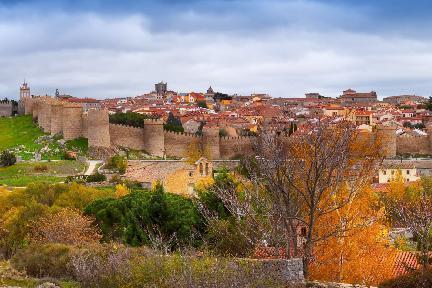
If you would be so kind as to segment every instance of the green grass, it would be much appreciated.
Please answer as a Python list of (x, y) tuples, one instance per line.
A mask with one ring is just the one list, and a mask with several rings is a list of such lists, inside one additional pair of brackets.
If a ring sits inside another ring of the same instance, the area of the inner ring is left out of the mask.
[(24, 115), (26, 116), (21, 116), (5, 118), (0, 118), (0, 150), (4, 150), (10, 148), (20, 145), (24, 145), (30, 149), (37, 149), (40, 145), (36, 144), (35, 141), (38, 137), (45, 134), (33, 123), (31, 115)]
[[(56, 161), (54, 162), (40, 162), (36, 163), (30, 162), (26, 162), (18, 163), (12, 166), (6, 167), (0, 167), (0, 185), (3, 185), (15, 187), (24, 187), (33, 182), (43, 182), (54, 183), (63, 182), (66, 176), (78, 174), (82, 173), (85, 167), (85, 165), (78, 161)], [(34, 168), (38, 165), (46, 165), (47, 169), (46, 171), (38, 171)]]
[[(44, 147), (48, 147), (49, 151), (41, 153), (42, 159), (45, 160), (59, 160), (64, 158), (64, 150), (75, 151), (82, 155), (86, 155), (88, 150), (88, 142), (86, 138), (80, 138), (73, 140), (67, 141), (64, 148), (56, 141), (63, 138), (60, 136), (56, 136), (52, 139), (37, 142), (38, 137), (49, 134), (44, 133), (33, 121), (31, 115), (24, 115), (26, 116), (7, 117), (0, 118), (0, 152), (6, 149), (10, 149), (24, 160), (29, 160), (33, 158), (34, 152), (38, 152)], [(21, 144), (25, 148), (18, 149)]]

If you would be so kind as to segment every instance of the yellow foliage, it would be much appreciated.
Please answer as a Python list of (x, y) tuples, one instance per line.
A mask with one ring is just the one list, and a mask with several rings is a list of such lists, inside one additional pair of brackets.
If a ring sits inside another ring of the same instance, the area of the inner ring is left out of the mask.
[(323, 281), (328, 281), (363, 284), (378, 284), (391, 277), (392, 267), (396, 250), (389, 245), (388, 238), (388, 229), (384, 224), (382, 210), (377, 211), (373, 209), (373, 204), (375, 199), (371, 189), (365, 188), (357, 198), (344, 207), (324, 216), (319, 219), (317, 227), (317, 231), (320, 237), (325, 237), (326, 233), (334, 230), (334, 227), (345, 227), (340, 231), (345, 231), (317, 243), (314, 249), (314, 256), (317, 258), (310, 264), (311, 278)]
[(115, 196), (116, 198), (120, 198), (129, 194), (130, 192), (130, 190), (125, 186), (127, 185), (121, 184), (117, 184), (115, 188)]
[(209, 176), (208, 176), (198, 180), (198, 181), (195, 185), (195, 190), (198, 191), (202, 191), (207, 189), (208, 187), (212, 186), (215, 182), (213, 178)]

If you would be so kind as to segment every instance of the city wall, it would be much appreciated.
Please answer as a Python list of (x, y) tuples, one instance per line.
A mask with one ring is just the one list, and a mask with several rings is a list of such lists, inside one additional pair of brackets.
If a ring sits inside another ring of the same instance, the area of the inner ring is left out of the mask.
[[(44, 131), (53, 135), (62, 134), (65, 140), (69, 140), (84, 137), (89, 139), (89, 146), (109, 149), (115, 147), (122, 147), (137, 150), (143, 150), (152, 155), (161, 157), (166, 156), (186, 157), (189, 150), (195, 146), (211, 154), (211, 159), (232, 159), (251, 152), (254, 137), (219, 137), (219, 129), (215, 127), (204, 127), (202, 135), (164, 131), (162, 121), (157, 119), (144, 119), (144, 128), (138, 128), (122, 125), (110, 124), (107, 110), (91, 110), (86, 112), (79, 106), (64, 102), (48, 97), (38, 97), (25, 100), (24, 104), (25, 114), (32, 114), (33, 118)], [(375, 135), (381, 139), (383, 154), (388, 157), (394, 157), (398, 154), (432, 154), (432, 136), (412, 136), (408, 135), (396, 136), (396, 131), (394, 127), (378, 126)], [(429, 134), (432, 134), (432, 130), (428, 130)]]

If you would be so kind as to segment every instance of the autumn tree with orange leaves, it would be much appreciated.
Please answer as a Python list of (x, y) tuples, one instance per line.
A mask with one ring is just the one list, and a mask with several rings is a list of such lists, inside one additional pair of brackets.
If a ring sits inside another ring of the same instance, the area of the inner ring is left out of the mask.
[(395, 248), (391, 247), (389, 242), (387, 233), (388, 229), (385, 223), (383, 209), (377, 205), (377, 197), (368, 186), (357, 197), (341, 208), (322, 217), (317, 224), (317, 234), (322, 235), (329, 234), (329, 230), (336, 230), (340, 232), (323, 241), (316, 243), (313, 254), (314, 258), (311, 264), (311, 278), (324, 281), (365, 284), (376, 285), (391, 278), (394, 258), (396, 252)]
[[(325, 221), (329, 214), (338, 213), (345, 207), (361, 196), (362, 192), (370, 183), (375, 170), (377, 161), (381, 159), (377, 143), (370, 137), (363, 137), (352, 123), (345, 121), (334, 122), (324, 121), (318, 121), (306, 131), (298, 131), (289, 137), (272, 133), (262, 133), (258, 138), (254, 146), (254, 155), (243, 160), (243, 173), (254, 188), (245, 190), (239, 198), (235, 189), (219, 189), (218, 194), (228, 207), (238, 203), (240, 207), (232, 207), (231, 211), (240, 219), (244, 218), (245, 210), (248, 206), (243, 204), (249, 202), (258, 202), (264, 206), (268, 212), (266, 216), (270, 222), (271, 230), (285, 236), (286, 257), (303, 255), (304, 271), (305, 277), (309, 276), (309, 267), (314, 257), (314, 247), (318, 243), (339, 235), (350, 227), (343, 225), (328, 225)], [(302, 251), (298, 251), (298, 226), (303, 227), (306, 231), (302, 247)], [(264, 196), (256, 197), (258, 191), (265, 191)], [(268, 202), (260, 201), (260, 197)], [(256, 207), (255, 203), (248, 207)], [(319, 226), (324, 224), (325, 228)]]
[(98, 229), (93, 224), (93, 220), (91, 217), (85, 216), (79, 211), (73, 209), (65, 208), (53, 214), (43, 217), (36, 222), (31, 232), (31, 238), (32, 242), (41, 243), (58, 243), (72, 245), (79, 245), (97, 242), (101, 239), (101, 235)]

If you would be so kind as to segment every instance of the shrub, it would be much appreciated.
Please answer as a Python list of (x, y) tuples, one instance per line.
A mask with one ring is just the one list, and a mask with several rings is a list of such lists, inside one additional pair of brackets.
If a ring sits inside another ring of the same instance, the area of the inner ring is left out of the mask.
[(416, 271), (408, 275), (404, 275), (394, 279), (389, 280), (383, 283), (378, 287), (383, 288), (412, 288), (410, 287), (423, 288), (432, 287), (432, 268), (427, 270), (422, 270)]
[(5, 166), (11, 166), (15, 164), (17, 160), (15, 154), (6, 150), (0, 154), (0, 165)]
[(34, 167), (34, 171), (39, 172), (44, 172), (48, 171), (48, 166), (45, 164), (36, 164)]
[(107, 179), (105, 175), (98, 172), (94, 173), (96, 174), (89, 175), (86, 179), (86, 182), (90, 183), (95, 182), (102, 182), (107, 180), (105, 179)]
[(107, 164), (107, 168), (114, 169), (118, 170), (120, 174), (124, 174), (126, 172), (127, 164), (127, 158), (119, 155), (115, 155), (109, 159)]
[(72, 270), (70, 264), (70, 255), (72, 247), (61, 244), (48, 244), (44, 245), (31, 245), (17, 252), (11, 260), (11, 265), (16, 269), (20, 271), (25, 271), (30, 276), (42, 278), (43, 277), (66, 278), (71, 278)]

